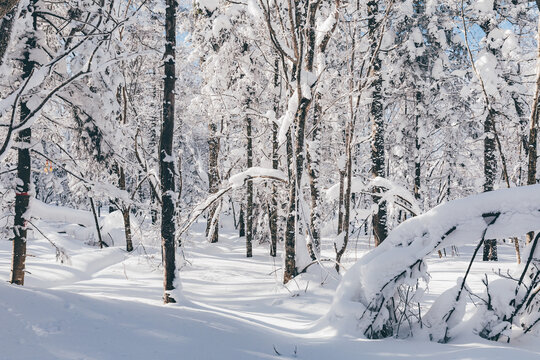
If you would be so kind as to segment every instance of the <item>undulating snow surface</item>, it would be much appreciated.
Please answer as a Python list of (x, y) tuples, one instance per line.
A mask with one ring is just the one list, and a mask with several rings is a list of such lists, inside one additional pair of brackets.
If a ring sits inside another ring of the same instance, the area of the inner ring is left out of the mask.
[[(511, 344), (488, 342), (475, 335), (467, 327), (447, 345), (412, 339), (367, 340), (341, 334), (337, 326), (319, 320), (329, 309), (338, 283), (337, 274), (311, 266), (311, 271), (285, 287), (281, 283), (281, 260), (269, 257), (266, 243), (254, 247), (254, 258), (244, 258), (244, 238), (239, 239), (227, 220), (218, 244), (209, 244), (203, 238), (204, 223), (197, 223), (189, 235), (185, 247), (185, 259), (181, 272), (184, 297), (177, 304), (163, 305), (159, 243), (136, 227), (136, 250), (130, 254), (124, 252), (120, 234), (121, 218), (113, 213), (103, 220), (108, 227), (104, 239), (115, 240), (115, 247), (100, 249), (86, 243), (93, 243), (92, 232), (78, 225), (42, 220), (34, 223), (44, 234), (67, 252), (69, 259), (63, 263), (55, 261), (55, 251), (36, 230), (31, 238), (28, 249), (26, 285), (22, 287), (10, 285), (4, 280), (0, 284), (0, 359), (158, 359), (166, 357), (170, 359), (420, 359), (452, 360), (457, 359), (540, 359), (539, 335), (529, 336)], [(431, 279), (428, 292), (422, 301), (430, 303), (441, 293), (455, 284), (466, 268), (473, 246), (461, 246), (461, 256), (439, 259), (434, 255), (428, 260)], [(469, 285), (473, 289), (481, 289), (481, 277), (494, 267), (514, 267), (513, 245), (501, 244), (499, 250), (502, 261), (498, 263), (475, 263)], [(3, 239), (0, 243), (0, 279), (9, 279), (11, 243)], [(367, 250), (367, 239), (352, 240), (344, 263), (347, 268)], [(473, 306), (469, 298), (468, 314), (472, 313)], [(332, 256), (330, 246), (322, 252)]]

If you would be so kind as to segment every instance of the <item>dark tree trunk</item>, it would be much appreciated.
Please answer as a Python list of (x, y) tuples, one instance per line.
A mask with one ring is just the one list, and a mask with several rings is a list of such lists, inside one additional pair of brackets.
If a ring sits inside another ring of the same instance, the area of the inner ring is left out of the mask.
[(243, 208), (243, 207), (242, 203), (240, 206), (239, 219), (238, 228), (239, 226), (239, 237), (244, 237), (245, 235), (245, 216)]
[[(271, 204), (269, 208), (269, 224), (271, 240), (270, 249), (270, 255), (274, 257), (277, 255), (278, 224), (277, 226), (278, 215), (277, 188), (274, 182), (272, 182), (272, 189)], [(272, 124), (272, 168), (277, 170), (279, 165), (278, 156), (279, 143), (278, 140), (278, 125), (274, 121)], [(274, 77), (273, 81), (274, 89), (276, 93), (274, 107), (274, 111), (276, 118), (278, 112), (279, 98), (277, 94), (278, 88), (280, 87), (279, 66), (279, 58), (276, 58), (274, 65)]]
[[(420, 152), (420, 143), (418, 135), (419, 129), (419, 121), (420, 115), (416, 113), (415, 118), (415, 129), (414, 127), (415, 135), (415, 151), (416, 149), (414, 165), (415, 169), (414, 178), (414, 194), (416, 201), (421, 199), (420, 191), (421, 183), (421, 175)], [(416, 91), (416, 103), (418, 108), (422, 102), (423, 95), (421, 91)]]
[(349, 122), (347, 127), (346, 136), (346, 160), (345, 179), (343, 198), (343, 205), (344, 209), (343, 216), (343, 221), (341, 227), (343, 239), (340, 248), (335, 247), (336, 255), (336, 263), (335, 268), (338, 273), (341, 269), (339, 264), (348, 244), (349, 238), (350, 210), (352, 178), (352, 146), (353, 126), (352, 122)]
[[(27, 232), (27, 221), (29, 217), (28, 210), (30, 195), (31, 159), (29, 150), (31, 138), (31, 129), (29, 128), (19, 132), (18, 137), (18, 164), (17, 173), (19, 180), (16, 191), (13, 248), (12, 269), (10, 282), (19, 285), (24, 285)], [(21, 103), (21, 118), (24, 119), (30, 112), (25, 103)]]
[[(31, 135), (32, 135), (31, 128), (20, 130), (17, 136), (18, 156), (17, 176), (19, 180), (16, 185), (15, 206), (14, 230), (11, 276), (10, 282), (19, 285), (24, 285), (27, 233), (27, 222), (30, 218), (29, 209), (31, 174), (31, 159), (30, 155)], [(33, 16), (33, 28), (27, 32), (27, 40), (22, 62), (23, 78), (28, 78), (31, 74), (36, 64), (30, 60), (30, 51), (36, 47), (36, 39), (34, 33), (37, 27), (35, 13), (30, 13), (25, 16)], [(21, 102), (20, 109), (20, 118), (22, 122), (31, 112), (26, 102)], [(35, 0), (30, 3), (35, 6)], [(33, 6), (28, 8), (30, 12)]]
[[(0, 19), (2, 19), (10, 12), (14, 9), (19, 2), (19, 0), (5, 0), (1, 2), (0, 3)], [(31, 2), (34, 3), (36, 2)]]
[(13, 27), (15, 22), (16, 8), (15, 6), (11, 11), (2, 18), (4, 19), (0, 19), (0, 65), (2, 65), (10, 40)]
[[(284, 283), (286, 283), (298, 274), (296, 263), (296, 224), (299, 219), (299, 206), (300, 188), (302, 181), (304, 162), (305, 125), (307, 113), (309, 109), (310, 100), (306, 98), (302, 98), (299, 103), (298, 109), (296, 113), (294, 122), (295, 126), (295, 139), (294, 158), (295, 162), (292, 165), (292, 174), (290, 186), (289, 201), (287, 220), (285, 246), (285, 264)], [(291, 138), (290, 150), (291, 162), (293, 157), (292, 148), (292, 140)], [(286, 150), (289, 155), (289, 149)], [(289, 144), (286, 145), (289, 148)]]
[(340, 169), (339, 172), (339, 190), (338, 211), (338, 222), (337, 235), (341, 234), (343, 230), (343, 225), (344, 207), (345, 177), (346, 171)]
[[(539, 114), (540, 80), (540, 69), (537, 63), (537, 72), (536, 77), (535, 94), (533, 100), (530, 119), (530, 126), (528, 144), (528, 171), (527, 184), (529, 185), (536, 184), (537, 162), (537, 142), (538, 122)], [(530, 243), (534, 237), (534, 232), (529, 232), (527, 235), (527, 243)], [(537, 57), (537, 62), (540, 63), (540, 41), (538, 42)], [(540, 17), (538, 20), (538, 28), (537, 33), (540, 37)]]
[[(130, 205), (119, 202), (123, 218), (125, 234), (126, 246), (126, 251), (131, 252), (133, 248), (131, 229), (130, 222)], [(127, 122), (127, 97), (126, 88), (123, 86), (119, 86), (117, 92), (117, 99), (118, 103), (122, 105), (123, 110), (119, 116), (119, 121), (125, 125)], [(126, 176), (125, 172), (124, 167), (117, 163), (115, 167), (117, 172), (118, 178), (118, 186), (120, 190), (126, 190)]]
[[(277, 188), (274, 182), (272, 184), (272, 192), (271, 203), (269, 209), (269, 224), (271, 240), (270, 249), (270, 255), (274, 257), (277, 255), (277, 248), (278, 230), (277, 223), (278, 213), (277, 192)], [(276, 123), (272, 123), (272, 168), (278, 170), (278, 150), (279, 146), (278, 141), (278, 127)]]
[(175, 302), (175, 299), (170, 295), (170, 291), (174, 289), (174, 282), (176, 269), (175, 264), (175, 202), (176, 198), (175, 189), (175, 171), (173, 156), (173, 140), (175, 109), (175, 58), (176, 36), (176, 14), (177, 2), (174, 0), (165, 0), (166, 6), (165, 31), (166, 40), (164, 58), (164, 69), (165, 73), (164, 82), (163, 111), (163, 122), (161, 130), (160, 143), (160, 175), (162, 195), (161, 222), (162, 254), (162, 259), (164, 266), (164, 302), (167, 303)]
[[(208, 127), (209, 133), (208, 141), (209, 151), (208, 178), (209, 182), (209, 193), (213, 194), (217, 192), (219, 188), (219, 181), (218, 160), (220, 144), (219, 138), (217, 135), (217, 123), (211, 120)], [(214, 204), (210, 208), (207, 220), (206, 235), (210, 242), (214, 243), (218, 242), (219, 224), (219, 214), (216, 214), (216, 210), (219, 208), (218, 204)]]
[[(126, 251), (131, 252), (133, 248), (131, 229), (130, 222), (130, 206), (123, 204), (121, 210), (123, 217), (125, 233), (126, 247)], [(126, 190), (126, 180), (124, 168), (118, 165), (119, 181), (119, 190)]]
[[(376, 36), (377, 32), (378, 24), (376, 17), (378, 14), (378, 2), (372, 0), (368, 2), (368, 23), (371, 53), (376, 56), (373, 62), (373, 80), (370, 87), (372, 92), (372, 101), (370, 109), (370, 115), (372, 127), (371, 154), (372, 166), (371, 171), (373, 177), (385, 177), (385, 160), (384, 137), (384, 124), (382, 98), (382, 78), (380, 73), (381, 67), (381, 60), (376, 54), (378, 41)], [(372, 220), (375, 244), (377, 246), (387, 237), (387, 206), (386, 202), (380, 201), (381, 197), (377, 195), (372, 196), (373, 201), (378, 207), (377, 212), (373, 215)], [(383, 190), (374, 186), (373, 191), (374, 194), (380, 193)]]
[[(494, 117), (495, 115), (493, 110), (489, 110), (488, 114), (484, 122), (484, 173), (485, 179), (484, 186), (484, 192), (491, 191), (493, 190), (497, 171), (496, 148), (494, 133)], [(483, 256), (483, 261), (498, 261), (497, 252), (497, 244), (496, 239), (486, 239), (484, 243)]]
[(293, 167), (293, 152), (291, 130), (287, 132), (286, 148), (287, 154), (287, 161), (289, 177), (289, 201), (287, 209), (287, 213), (285, 235), (285, 260), (284, 283), (286, 283), (297, 275), (295, 252), (295, 240), (296, 230), (295, 226), (296, 214), (296, 179)]
[[(248, 258), (252, 256), (253, 224), (253, 183), (250, 179), (247, 182), (247, 195), (246, 218), (246, 255)], [(246, 119), (247, 153), (247, 169), (253, 167), (253, 155), (252, 132), (252, 119), (248, 116)]]
[(320, 197), (319, 182), (320, 152), (321, 125), (320, 118), (322, 110), (320, 105), (321, 95), (317, 91), (313, 105), (313, 117), (312, 146), (306, 153), (307, 159), (308, 172), (310, 183), (311, 205), (310, 218), (311, 243), (308, 243), (308, 250), (311, 258), (314, 260), (320, 255), (320, 215), (318, 206)]
[(105, 246), (107, 247), (106, 242), (105, 244), (102, 238), (101, 229), (102, 228), (100, 228), (98, 216), (96, 212), (96, 209), (94, 201), (92, 197), (89, 198), (89, 199), (93, 216), (94, 218), (94, 222), (96, 229), (96, 233), (98, 237), (98, 243), (101, 249)]

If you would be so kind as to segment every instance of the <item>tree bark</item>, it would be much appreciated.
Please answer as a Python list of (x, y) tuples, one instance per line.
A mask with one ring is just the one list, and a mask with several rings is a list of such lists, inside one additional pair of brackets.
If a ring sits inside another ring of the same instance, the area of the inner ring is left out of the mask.
[[(270, 248), (270, 255), (276, 258), (277, 253), (278, 225), (277, 227), (278, 213), (277, 190), (276, 184), (273, 181), (272, 188), (271, 203), (269, 209), (269, 224), (271, 241)], [(272, 122), (272, 168), (277, 170), (279, 166), (278, 155), (279, 144), (278, 139), (278, 126), (276, 122)], [(278, 88), (280, 87), (279, 66), (279, 58), (276, 57), (274, 64), (274, 77), (273, 82), (275, 94), (274, 111), (275, 116), (277, 117), (279, 102), (279, 97), (277, 94)]]
[[(27, 221), (29, 218), (28, 209), (30, 196), (31, 159), (29, 150), (31, 139), (31, 129), (29, 128), (19, 132), (18, 137), (18, 160), (17, 175), (19, 180), (16, 188), (14, 230), (12, 266), (11, 278), (10, 282), (19, 285), (24, 285), (27, 233)], [(25, 103), (21, 103), (21, 119), (24, 119), (30, 112)]]
[[(385, 177), (385, 160), (384, 137), (384, 124), (382, 98), (382, 78), (380, 73), (381, 67), (381, 61), (377, 53), (377, 47), (378, 43), (376, 34), (378, 25), (376, 18), (378, 11), (378, 2), (372, 0), (368, 2), (368, 22), (370, 45), (371, 51), (374, 56), (372, 77), (374, 78), (370, 86), (372, 93), (372, 101), (370, 109), (370, 115), (372, 127), (371, 154), (371, 159), (372, 163), (371, 172), (373, 177)], [(379, 195), (372, 195), (373, 202), (378, 206), (377, 212), (373, 215), (372, 220), (375, 244), (377, 246), (384, 241), (387, 235), (387, 207), (386, 202), (382, 201)], [(383, 190), (375, 186), (372, 191), (375, 194), (379, 193)]]
[[(536, 78), (535, 93), (531, 107), (530, 126), (528, 144), (528, 171), (527, 184), (529, 185), (536, 184), (537, 162), (537, 137), (538, 125), (540, 89), (540, 41), (538, 41), (536, 72)], [(530, 243), (534, 237), (534, 232), (528, 232), (526, 239), (527, 243)], [(538, 21), (538, 28), (537, 32), (540, 37), (540, 18)]]
[[(10, 282), (13, 284), (24, 285), (27, 234), (27, 222), (30, 218), (29, 209), (31, 178), (31, 159), (30, 155), (31, 137), (32, 133), (31, 128), (27, 128), (20, 131), (17, 136), (18, 148), (18, 158), (17, 175), (18, 179), (16, 187), (15, 203), (14, 234), (13, 243), (11, 275)], [(30, 50), (34, 49), (37, 45), (35, 35), (35, 31), (37, 27), (35, 12), (25, 14), (33, 17), (33, 29), (28, 30), (27, 35), (26, 47), (23, 54), (22, 68), (23, 72), (23, 79), (27, 78), (31, 75), (36, 63), (30, 59)], [(20, 117), (21, 121), (27, 117), (31, 112), (24, 100), (20, 106)], [(31, 2), (35, 6), (35, 0)], [(33, 5), (28, 11), (32, 11)], [(0, 14), (2, 17), (6, 14)], [(7, 3), (1, 6), (8, 5)]]
[(239, 226), (238, 224), (239, 230), (239, 237), (244, 237), (245, 235), (245, 219), (244, 208), (242, 204), (240, 205), (239, 220)]
[[(485, 192), (493, 190), (497, 171), (497, 165), (494, 132), (494, 117), (495, 115), (493, 110), (489, 109), (484, 124), (484, 174), (485, 180), (483, 188)], [(483, 257), (483, 261), (498, 261), (497, 252), (497, 243), (496, 239), (486, 239), (484, 242)]]
[(286, 146), (287, 156), (287, 162), (289, 171), (289, 201), (287, 209), (287, 214), (285, 236), (285, 260), (284, 283), (290, 281), (293, 277), (297, 275), (295, 247), (296, 226), (296, 179), (293, 167), (293, 151), (291, 130), (289, 130), (287, 134)]
[(313, 128), (311, 142), (311, 147), (306, 151), (307, 159), (308, 172), (310, 183), (311, 204), (310, 219), (310, 223), (311, 241), (308, 245), (308, 250), (311, 258), (314, 260), (320, 255), (320, 215), (318, 206), (320, 197), (319, 182), (320, 158), (320, 141), (321, 133), (320, 128), (321, 124), (320, 120), (321, 110), (320, 102), (321, 98), (321, 94), (317, 92), (313, 104)]
[(0, 19), (3, 19), (11, 10), (15, 8), (15, 7), (19, 2), (19, 0), (5, 0), (1, 2), (0, 3)]
[(14, 23), (15, 23), (16, 7), (15, 7), (0, 20), (0, 65), (3, 65), (4, 57), (8, 48)]
[(175, 261), (175, 203), (176, 197), (175, 190), (175, 171), (173, 153), (173, 140), (175, 109), (175, 58), (176, 36), (176, 14), (177, 2), (174, 0), (165, 0), (166, 7), (165, 30), (166, 41), (165, 45), (164, 62), (164, 72), (163, 121), (160, 138), (160, 175), (162, 195), (161, 220), (162, 258), (164, 266), (164, 303), (171, 303), (176, 302), (174, 298), (170, 295), (170, 291), (174, 289), (174, 283), (176, 270)]
[[(128, 204), (120, 203), (120, 208), (123, 218), (125, 234), (126, 246), (126, 251), (130, 253), (133, 249), (131, 229), (130, 222), (130, 205)], [(118, 103), (122, 105), (122, 111), (119, 117), (119, 121), (125, 125), (127, 122), (127, 95), (125, 86), (119, 85), (117, 92), (117, 99)], [(116, 167), (118, 178), (118, 185), (119, 189), (125, 191), (126, 189), (126, 177), (124, 167), (117, 163)]]
[[(130, 222), (130, 206), (122, 203), (121, 210), (123, 217), (125, 233), (126, 247), (126, 251), (131, 252), (133, 248), (131, 229)], [(119, 190), (126, 190), (126, 178), (124, 169), (122, 166), (118, 166), (119, 184)]]
[[(247, 182), (247, 194), (246, 219), (246, 257), (252, 257), (253, 224), (253, 183), (250, 179)], [(247, 154), (247, 169), (253, 167), (253, 154), (252, 131), (252, 120), (248, 115), (246, 118)]]
[(350, 205), (352, 194), (351, 195), (352, 177), (352, 148), (353, 126), (352, 121), (349, 121), (346, 133), (346, 162), (344, 191), (343, 196), (344, 210), (342, 223), (341, 227), (343, 240), (340, 248), (335, 247), (336, 255), (336, 260), (335, 269), (339, 274), (340, 268), (340, 262), (348, 244), (349, 236), (350, 212)]
[[(208, 174), (209, 188), (209, 193), (213, 194), (217, 192), (219, 188), (219, 179), (218, 160), (220, 144), (219, 138), (217, 135), (217, 123), (211, 120), (210, 121), (208, 126), (209, 134), (208, 140), (209, 154)], [(218, 204), (213, 204), (210, 208), (207, 220), (206, 235), (209, 241), (212, 243), (218, 242), (219, 224), (219, 214), (215, 214), (218, 208)]]
[(339, 188), (338, 211), (338, 220), (337, 235), (341, 234), (343, 230), (343, 225), (344, 207), (345, 177), (346, 171), (344, 170), (339, 169)]

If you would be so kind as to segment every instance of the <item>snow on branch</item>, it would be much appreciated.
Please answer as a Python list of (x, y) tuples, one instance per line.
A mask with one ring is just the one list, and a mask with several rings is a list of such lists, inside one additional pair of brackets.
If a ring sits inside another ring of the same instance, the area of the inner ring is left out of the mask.
[(195, 207), (187, 221), (181, 226), (178, 236), (180, 236), (189, 229), (190, 226), (194, 223), (197, 218), (219, 200), (227, 193), (232, 190), (242, 187), (248, 180), (272, 180), (287, 183), (288, 179), (286, 174), (279, 170), (259, 167), (252, 167), (242, 172), (234, 175), (230, 177), (226, 186), (208, 197), (202, 203)]
[[(403, 208), (409, 212), (414, 216), (418, 215), (422, 212), (415, 198), (408, 190), (401, 186), (396, 184), (390, 180), (380, 177), (376, 177), (366, 183), (360, 178), (351, 178), (351, 193), (358, 193), (370, 195), (373, 195), (372, 189), (376, 187), (382, 190), (383, 194), (381, 197), (381, 201), (385, 201), (388, 203), (393, 203)], [(326, 192), (326, 197), (329, 201), (338, 199), (339, 195), (339, 183), (329, 188)]]

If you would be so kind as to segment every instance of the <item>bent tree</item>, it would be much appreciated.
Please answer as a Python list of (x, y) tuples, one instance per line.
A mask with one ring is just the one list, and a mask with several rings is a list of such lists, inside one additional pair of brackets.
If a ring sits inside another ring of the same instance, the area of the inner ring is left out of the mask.
[[(349, 322), (365, 336), (369, 338), (383, 338), (393, 336), (410, 336), (424, 325), (432, 341), (447, 342), (454, 334), (455, 326), (463, 320), (466, 297), (470, 291), (467, 286), (467, 276), (479, 251), (489, 238), (518, 236), (538, 227), (540, 216), (540, 185), (527, 186), (491, 191), (442, 204), (422, 215), (411, 218), (394, 229), (382, 244), (363, 257), (345, 274), (337, 291), (329, 317), (338, 321)], [(511, 275), (494, 281), (510, 281), (509, 286), (498, 287), (501, 291), (495, 294), (491, 292), (486, 278), (486, 294), (474, 297), (480, 300), (477, 310), (483, 312), (482, 319), (488, 319), (476, 329), (481, 336), (495, 340), (503, 336), (511, 336), (509, 331), (513, 326), (527, 332), (540, 322), (540, 300), (535, 298), (540, 280), (540, 263), (537, 247), (538, 237), (528, 247), (528, 260), (518, 268), (517, 276)], [(421, 308), (420, 299), (430, 278), (425, 258), (430, 254), (442, 248), (470, 243), (474, 238), (478, 241), (466, 273), (458, 281), (456, 285), (439, 296), (427, 311)]]

